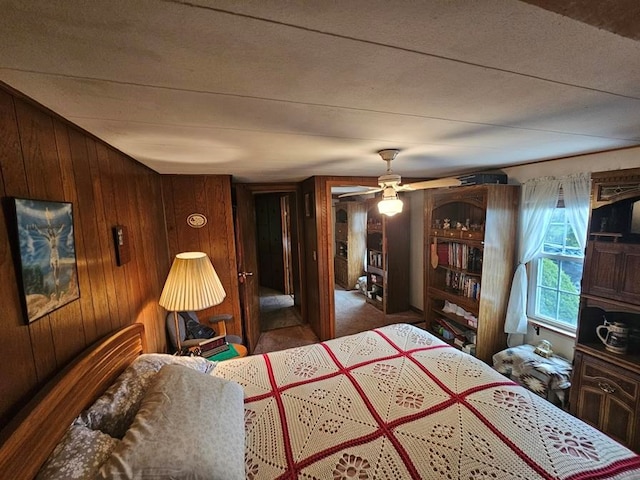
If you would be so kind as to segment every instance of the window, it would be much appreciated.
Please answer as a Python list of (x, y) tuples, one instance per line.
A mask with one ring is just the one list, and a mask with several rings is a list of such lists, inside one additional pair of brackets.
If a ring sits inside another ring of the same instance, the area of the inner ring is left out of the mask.
[(568, 331), (575, 332), (578, 317), (580, 286), (583, 268), (584, 252), (580, 247), (571, 227), (564, 206), (558, 206), (553, 212), (549, 226), (545, 235), (541, 254), (530, 262), (529, 269), (530, 276), (528, 302), (528, 316), (543, 324), (547, 324)]

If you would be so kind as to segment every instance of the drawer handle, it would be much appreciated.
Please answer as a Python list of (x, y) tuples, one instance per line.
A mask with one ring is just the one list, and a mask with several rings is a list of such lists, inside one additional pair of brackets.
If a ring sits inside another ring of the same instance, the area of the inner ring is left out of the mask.
[(614, 387), (613, 387), (609, 384), (605, 382), (598, 382), (598, 387), (606, 393), (611, 394), (615, 392), (616, 391)]

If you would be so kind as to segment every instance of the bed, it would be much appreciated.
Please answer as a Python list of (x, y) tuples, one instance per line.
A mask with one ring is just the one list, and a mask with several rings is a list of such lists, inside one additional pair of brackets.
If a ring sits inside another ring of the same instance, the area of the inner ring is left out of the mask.
[[(186, 427), (189, 432), (199, 432), (190, 444), (197, 460), (168, 463), (205, 464), (213, 454), (228, 461), (236, 455), (234, 474), (249, 479), (401, 479), (414, 478), (437, 479), (640, 479), (640, 457), (540, 397), (507, 379), (480, 361), (457, 350), (415, 326), (398, 324), (301, 348), (237, 359), (212, 365), (211, 371), (195, 371), (208, 363), (202, 359), (187, 375), (183, 366), (163, 366), (151, 380), (152, 384), (119, 446), (125, 445), (140, 417), (149, 412), (146, 397), (162, 394), (156, 378), (180, 375), (194, 379), (197, 385), (213, 383), (221, 391), (228, 386), (227, 397), (216, 395), (216, 400), (182, 383), (169, 389), (174, 392), (188, 391), (189, 408), (222, 411), (214, 420), (197, 419), (197, 426)], [(39, 413), (20, 417), (23, 421), (0, 449), (0, 472), (13, 472), (6, 478), (33, 478), (72, 422), (77, 421), (100, 393), (94, 390), (81, 401), (64, 407), (68, 411), (46, 443), (33, 447), (43, 423)], [(209, 431), (222, 444), (211, 448), (204, 438)], [(170, 430), (167, 441), (175, 449), (175, 430)], [(125, 362), (135, 362), (142, 350), (128, 356)], [(51, 403), (46, 393), (39, 405)], [(75, 379), (79, 387), (87, 382)], [(52, 408), (62, 408), (59, 401)]]

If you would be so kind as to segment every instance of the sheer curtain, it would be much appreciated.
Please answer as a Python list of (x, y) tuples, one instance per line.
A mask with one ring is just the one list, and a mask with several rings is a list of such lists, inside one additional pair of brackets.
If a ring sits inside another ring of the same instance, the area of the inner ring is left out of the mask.
[[(521, 195), (520, 218), (518, 232), (518, 262), (513, 281), (506, 316), (504, 329), (508, 336), (508, 345), (512, 347), (512, 334), (524, 335), (527, 331), (527, 322), (526, 311), (528, 283), (526, 269), (526, 263), (530, 262), (542, 249), (544, 236), (550, 222), (552, 213), (558, 202), (560, 180), (551, 176), (526, 181), (522, 186)], [(518, 339), (519, 343), (523, 341), (523, 336)]]
[(535, 258), (542, 250), (544, 237), (548, 228), (553, 211), (557, 205), (561, 185), (563, 190), (565, 207), (569, 222), (581, 248), (585, 249), (590, 199), (590, 173), (581, 173), (560, 178), (546, 177), (529, 180), (522, 185), (520, 216), (520, 222), (518, 232), (518, 263), (514, 276), (506, 316), (504, 329), (508, 336), (508, 346), (521, 343), (527, 331), (527, 318), (526, 313), (528, 285), (526, 264)]
[(566, 177), (562, 180), (562, 185), (564, 197), (565, 209), (574, 234), (582, 250), (586, 248), (587, 229), (590, 203), (591, 178), (590, 173), (582, 173)]

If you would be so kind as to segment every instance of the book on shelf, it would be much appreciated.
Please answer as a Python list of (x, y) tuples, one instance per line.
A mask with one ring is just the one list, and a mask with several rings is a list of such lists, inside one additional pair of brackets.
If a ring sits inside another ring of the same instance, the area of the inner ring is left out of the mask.
[(468, 276), (467, 274), (458, 272), (447, 271), (445, 278), (445, 286), (455, 291), (459, 295), (476, 300), (479, 300), (480, 292), (480, 284), (479, 279), (475, 276)]
[(437, 248), (438, 264), (467, 271), (471, 273), (481, 273), (482, 269), (482, 251), (476, 247), (471, 246), (464, 244), (452, 242), (453, 243), (438, 243)]
[(466, 330), (456, 325), (452, 322), (450, 322), (442, 318), (437, 318), (436, 321), (457, 338), (466, 340), (465, 332)]
[(458, 337), (454, 338), (454, 345), (455, 345), (462, 348), (463, 347), (468, 343), (470, 343), (465, 340), (467, 339), (462, 339)]

